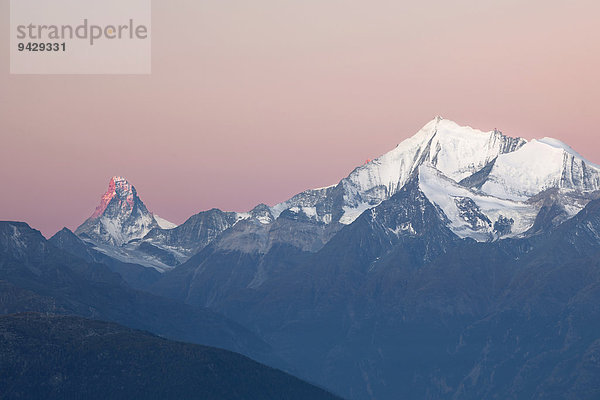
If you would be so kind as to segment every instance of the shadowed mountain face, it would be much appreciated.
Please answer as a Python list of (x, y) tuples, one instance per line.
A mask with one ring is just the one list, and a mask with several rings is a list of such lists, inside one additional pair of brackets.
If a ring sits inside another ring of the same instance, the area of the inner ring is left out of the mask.
[[(220, 336), (218, 326), (229, 323), (214, 317), (214, 325), (200, 323), (196, 313), (207, 308), (241, 324), (262, 338), (300, 376), (354, 399), (430, 398), (435, 399), (509, 399), (598, 398), (600, 303), (600, 167), (589, 162), (565, 144), (549, 138), (530, 141), (505, 136), (497, 131), (483, 132), (437, 118), (393, 150), (355, 169), (336, 185), (305, 191), (275, 206), (260, 205), (248, 212), (225, 212), (215, 209), (198, 213), (178, 227), (155, 226), (136, 192), (126, 181), (110, 188), (90, 223), (91, 230), (61, 231), (49, 241), (63, 252), (15, 225), (0, 230), (5, 296), (0, 304), (7, 310), (55, 310), (108, 319), (173, 337), (195, 341), (211, 327), (209, 338), (226, 340), (229, 347), (261, 358), (252, 341), (238, 342), (244, 335), (232, 328)], [(172, 299), (171, 305), (130, 289), (128, 285)], [(107, 241), (105, 233), (128, 240)]]
[(170, 338), (220, 347), (244, 353), (259, 359), (272, 361), (268, 345), (246, 329), (220, 315), (206, 309), (189, 305), (131, 289), (119, 275), (100, 263), (86, 261), (55, 247), (38, 232), (24, 223), (10, 222), (0, 222), (0, 284), (3, 294), (0, 298), (0, 312), (5, 313), (32, 311), (71, 314), (117, 322), (133, 328), (142, 329)]
[(171, 341), (140, 331), (132, 330), (116, 324), (68, 316), (52, 316), (29, 313), (0, 317), (0, 397), (10, 399), (65, 399), (74, 398), (97, 399), (260, 399), (338, 399), (334, 395), (275, 369), (262, 365), (236, 353), (214, 348)]
[(56, 247), (76, 256), (87, 262), (94, 263), (101, 263), (106, 265), (113, 271), (119, 274), (129, 285), (135, 289), (143, 289), (147, 288), (158, 280), (161, 275), (157, 270), (139, 265), (140, 264), (127, 263), (111, 257), (97, 250), (90, 244), (82, 240), (67, 228), (64, 228), (49, 239), (49, 243)]
[[(308, 253), (288, 248), (277, 248), (262, 256), (209, 248), (167, 274), (153, 288), (159, 293), (199, 305), (206, 305), (259, 332), (304, 378), (323, 384), (346, 397), (358, 399), (449, 398), (598, 398), (600, 387), (594, 378), (600, 370), (598, 354), (600, 335), (600, 232), (600, 200), (592, 201), (582, 212), (556, 229), (534, 237), (482, 243), (458, 237), (447, 228), (444, 216), (421, 192), (415, 180), (391, 198), (361, 216), (334, 236), (318, 253)], [(262, 284), (256, 284), (257, 276), (262, 276)]]

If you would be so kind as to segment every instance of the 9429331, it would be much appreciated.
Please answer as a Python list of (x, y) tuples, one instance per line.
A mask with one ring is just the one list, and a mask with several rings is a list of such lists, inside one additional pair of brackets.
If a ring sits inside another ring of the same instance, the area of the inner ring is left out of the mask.
[(18, 51), (41, 52), (57, 52), (62, 51), (62, 52), (66, 51), (66, 43), (64, 42), (61, 43), (41, 42), (42, 43), (34, 42), (21, 43), (23, 42), (17, 44)]

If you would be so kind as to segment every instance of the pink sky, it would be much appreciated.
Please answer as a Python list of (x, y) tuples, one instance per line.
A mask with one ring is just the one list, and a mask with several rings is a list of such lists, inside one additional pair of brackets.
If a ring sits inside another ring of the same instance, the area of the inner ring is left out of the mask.
[[(599, 115), (600, 97), (600, 5), (599, 1), (475, 0), (402, 2), (394, 1), (309, 0), (301, 1), (262, 0), (198, 1), (153, 1), (153, 72), (151, 76), (9, 76), (8, 39), (4, 33), (0, 41), (0, 176), (3, 188), (0, 198), (0, 220), (24, 220), (48, 236), (64, 226), (74, 229), (93, 212), (112, 175), (127, 176), (150, 210), (178, 224), (194, 213), (214, 207), (244, 211), (262, 202), (272, 205), (308, 188), (336, 183), (358, 165), (389, 150), (438, 114), (481, 130), (501, 129), (506, 135), (530, 138), (549, 136), (563, 140), (592, 161), (600, 163)], [(0, 32), (8, 31), (8, 0), (0, 0)]]

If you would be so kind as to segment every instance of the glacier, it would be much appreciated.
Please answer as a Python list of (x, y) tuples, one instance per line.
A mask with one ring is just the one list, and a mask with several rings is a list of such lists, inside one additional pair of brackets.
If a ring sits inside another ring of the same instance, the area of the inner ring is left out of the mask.
[[(183, 262), (210, 244), (223, 249), (265, 253), (276, 243), (290, 244), (308, 252), (316, 251), (344, 226), (351, 224), (363, 213), (376, 207), (400, 191), (409, 181), (416, 180), (420, 191), (433, 203), (454, 234), (481, 242), (534, 235), (546, 224), (557, 225), (574, 216), (591, 200), (600, 196), (600, 167), (588, 161), (563, 142), (550, 138), (531, 140), (507, 136), (497, 129), (485, 132), (437, 116), (414, 135), (399, 143), (394, 149), (356, 168), (336, 184), (304, 191), (281, 203), (271, 206), (262, 204), (247, 212), (226, 212), (216, 209), (200, 212), (178, 226), (169, 222), (150, 212), (139, 198), (135, 189), (124, 177), (113, 177), (94, 214), (75, 231), (77, 235), (100, 250), (121, 260), (139, 263), (163, 271)], [(551, 214), (544, 212), (550, 208), (555, 211)], [(408, 227), (397, 232), (411, 231)]]

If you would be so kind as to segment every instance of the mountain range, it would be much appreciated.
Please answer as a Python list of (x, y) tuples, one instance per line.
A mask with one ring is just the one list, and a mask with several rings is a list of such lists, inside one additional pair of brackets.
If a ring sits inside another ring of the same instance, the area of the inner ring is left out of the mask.
[[(399, 144), (395, 149), (357, 168), (337, 184), (328, 187), (308, 190), (272, 207), (261, 204), (248, 212), (226, 212), (216, 209), (200, 212), (178, 226), (151, 214), (138, 196), (135, 188), (122, 177), (113, 177), (95, 212), (74, 233), (99, 251), (121, 260), (151, 267), (163, 272), (184, 262), (214, 241), (219, 248), (265, 254), (275, 245), (288, 244), (305, 251), (314, 252), (322, 248), (342, 227), (350, 224), (364, 212), (377, 206), (397, 193), (412, 179), (416, 179), (420, 190), (442, 213), (448, 226), (457, 236), (483, 242), (507, 238), (531, 237), (545, 223), (555, 226), (574, 216), (591, 200), (600, 196), (600, 167), (586, 160), (567, 145), (555, 139), (545, 138), (528, 142), (524, 139), (505, 136), (500, 131), (483, 132), (437, 117), (412, 137)], [(552, 217), (539, 214), (548, 208), (553, 210)]]
[[(247, 212), (212, 210), (199, 212), (177, 227), (149, 211), (127, 179), (114, 176), (94, 213), (73, 232), (65, 228), (48, 241), (23, 223), (0, 223), (3, 278), (12, 291), (27, 290), (2, 306), (8, 311), (34, 311), (47, 307), (92, 318), (97, 317), (196, 343), (217, 345), (287, 370), (351, 399), (599, 398), (600, 394), (600, 190), (600, 169), (562, 142), (549, 138), (528, 141), (507, 136), (497, 130), (484, 132), (438, 117), (387, 153), (356, 168), (333, 186), (307, 190), (275, 206), (259, 205)], [(168, 303), (182, 307), (173, 316), (161, 315), (150, 324), (143, 313), (121, 311), (122, 300), (104, 308), (106, 295), (97, 286), (109, 280), (136, 309), (151, 310), (158, 301), (168, 315)], [(184, 326), (189, 315), (212, 317), (215, 330), (208, 334), (197, 323), (193, 335)], [(79, 294), (63, 288), (61, 281), (73, 274), (95, 286)], [(230, 342), (215, 343), (221, 326), (228, 326)]]

